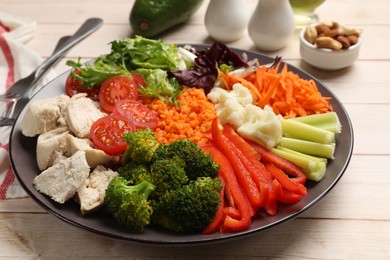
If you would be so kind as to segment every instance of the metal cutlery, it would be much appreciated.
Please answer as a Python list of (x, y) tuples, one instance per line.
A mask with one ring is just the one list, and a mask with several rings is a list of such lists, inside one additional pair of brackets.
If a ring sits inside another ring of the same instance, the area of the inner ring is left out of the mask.
[[(5, 126), (12, 125), (15, 121), (15, 117), (9, 117), (13, 112), (13, 107), (18, 98), (16, 94), (7, 91), (5, 94), (0, 95), (0, 102), (5, 102), (7, 106), (6, 110), (4, 112), (0, 118), (0, 126)], [(58, 41), (54, 51), (53, 50), (53, 54), (59, 50), (70, 37), (71, 36), (65, 36), (61, 37), (59, 41)], [(48, 70), (40, 70), (36, 75), (35, 82), (37, 82), (38, 83), (41, 78), (45, 75)], [(55, 60), (51, 66), (54, 66), (61, 58), (60, 56), (59, 58)], [(30, 87), (34, 88), (38, 84), (34, 84)], [(50, 67), (49, 65), (48, 68)]]
[(32, 89), (39, 80), (42, 75), (62, 57), (68, 51), (74, 46), (101, 27), (103, 23), (103, 20), (99, 18), (91, 18), (86, 21), (83, 24), (74, 35), (70, 36), (62, 45), (58, 45), (53, 54), (48, 58), (28, 76), (18, 81), (10, 88), (7, 91), (4, 95), (0, 95), (0, 101), (6, 101), (9, 103), (6, 110), (0, 118), (0, 126), (12, 125), (19, 114), (30, 100), (32, 95)]

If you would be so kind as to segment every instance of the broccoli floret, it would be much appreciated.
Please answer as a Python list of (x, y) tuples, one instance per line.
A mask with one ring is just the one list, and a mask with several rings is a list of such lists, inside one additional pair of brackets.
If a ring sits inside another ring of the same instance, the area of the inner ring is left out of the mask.
[(128, 163), (119, 168), (118, 167), (117, 173), (118, 171), (119, 176), (125, 178), (129, 183), (131, 185), (137, 184), (145, 180), (150, 181), (150, 174), (148, 165), (144, 164), (139, 164), (132, 161)]
[(153, 211), (150, 200), (148, 200), (149, 195), (151, 194), (155, 187), (155, 186), (147, 181), (143, 181), (137, 185), (129, 186), (129, 182), (122, 177), (115, 177), (110, 182), (106, 190), (104, 202), (108, 211), (114, 218), (117, 222), (127, 227), (130, 231), (137, 232), (142, 231), (144, 227), (150, 224), (150, 219)]
[(175, 232), (187, 233), (200, 232), (211, 222), (217, 210), (220, 200), (219, 194), (222, 188), (221, 181), (217, 178), (203, 177), (189, 183), (176, 190), (171, 191), (164, 194), (159, 201), (153, 204), (154, 211), (151, 218), (152, 223), (159, 225)]
[(144, 129), (138, 129), (135, 131), (126, 133), (123, 138), (126, 142), (128, 146), (124, 154), (123, 158), (126, 163), (132, 161), (139, 163), (146, 163), (150, 162), (155, 151), (159, 145), (157, 138), (154, 132), (149, 128)]
[(150, 167), (150, 177), (152, 181), (156, 188), (153, 194), (153, 198), (159, 198), (165, 193), (170, 191), (175, 190), (188, 183), (189, 180), (185, 171), (185, 162), (179, 156), (175, 156), (171, 158), (165, 158), (154, 161)]
[[(136, 132), (126, 134), (124, 138), (130, 145), (125, 154), (130, 161), (118, 169), (119, 175), (111, 181), (106, 191), (105, 203), (108, 210), (118, 222), (126, 226), (133, 231), (142, 231), (144, 227), (152, 223), (162, 226), (175, 232), (199, 232), (212, 220), (217, 210), (220, 200), (221, 182), (217, 177), (219, 170), (219, 165), (195, 143), (186, 139), (173, 142), (171, 144), (153, 145), (147, 146), (150, 135), (155, 138), (154, 133), (148, 130), (140, 130)], [(140, 160), (149, 155), (149, 160)]]
[(185, 164), (185, 171), (190, 180), (195, 180), (199, 177), (209, 177), (214, 178), (218, 175), (219, 169), (219, 165), (215, 162), (211, 156), (203, 151), (197, 144), (192, 141), (188, 139), (181, 139), (173, 142), (169, 144), (161, 144), (155, 151), (152, 161), (163, 158), (172, 158), (173, 156), (177, 156), (184, 160)]

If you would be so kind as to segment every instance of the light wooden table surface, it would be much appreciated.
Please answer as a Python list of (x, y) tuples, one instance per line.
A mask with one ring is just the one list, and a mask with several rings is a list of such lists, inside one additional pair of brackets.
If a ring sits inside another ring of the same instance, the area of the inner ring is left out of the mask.
[[(327, 85), (339, 98), (345, 106), (353, 123), (355, 142), (353, 156), (346, 172), (334, 189), (316, 205), (295, 219), (270, 230), (242, 239), (217, 244), (176, 248), (144, 245), (107, 238), (72, 226), (47, 213), (30, 198), (0, 201), (0, 259), (7, 259), (146, 259), (363, 259), (390, 259), (390, 90), (390, 53), (389, 49), (390, 35), (390, 6), (387, 0), (327, 0), (317, 11), (322, 20), (333, 20), (364, 29), (364, 41), (358, 61), (349, 68), (332, 72), (320, 71), (306, 64), (300, 59), (297, 32), (284, 49), (267, 55), (282, 55), (284, 60), (307, 71)], [(131, 34), (128, 18), (133, 1), (119, 0), (0, 0), (0, 11), (28, 20), (36, 20), (38, 24), (35, 36), (27, 45), (44, 57), (48, 57), (60, 36), (73, 33), (84, 20), (90, 17), (102, 17), (105, 22), (103, 27), (68, 53), (67, 58), (92, 58), (109, 50), (109, 42)], [(203, 23), (204, 16), (208, 1), (205, 1), (202, 7), (187, 24), (163, 35), (164, 40), (175, 43), (211, 43)], [(246, 33), (242, 38), (228, 45), (249, 50), (256, 50)], [(62, 61), (56, 68), (59, 73), (68, 69)], [(250, 0), (249, 4), (253, 7), (258, 1)]]

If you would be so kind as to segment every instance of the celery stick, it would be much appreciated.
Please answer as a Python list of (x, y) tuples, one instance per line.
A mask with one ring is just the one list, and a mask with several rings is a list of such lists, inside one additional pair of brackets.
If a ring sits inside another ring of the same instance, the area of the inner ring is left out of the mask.
[(328, 161), (328, 159), (324, 157), (314, 156), (315, 155), (310, 155), (295, 151), (291, 149), (283, 147), (279, 145), (274, 149), (277, 149), (286, 152), (292, 153), (300, 156), (308, 160), (316, 160), (320, 162), (325, 164), (326, 165)]
[(339, 120), (338, 116), (336, 112), (328, 112), (326, 113), (309, 115), (307, 116), (297, 117), (289, 120), (294, 120), (308, 124), (326, 130), (336, 133), (340, 133), (342, 128), (342, 126)]
[(325, 176), (326, 170), (326, 158), (319, 158), (294, 151), (290, 149), (281, 147), (277, 147), (271, 149), (271, 151), (283, 158), (290, 161), (302, 169), (308, 179), (316, 181), (320, 181)]
[(311, 155), (324, 157), (330, 159), (334, 159), (335, 143), (328, 144), (324, 144), (320, 143), (297, 139), (293, 138), (289, 138), (283, 137), (281, 141), (280, 146), (299, 152)]
[(295, 120), (285, 119), (281, 118), (282, 129), (283, 133), (287, 136), (292, 136), (296, 138), (310, 141), (329, 144), (335, 142), (335, 133), (313, 126)]

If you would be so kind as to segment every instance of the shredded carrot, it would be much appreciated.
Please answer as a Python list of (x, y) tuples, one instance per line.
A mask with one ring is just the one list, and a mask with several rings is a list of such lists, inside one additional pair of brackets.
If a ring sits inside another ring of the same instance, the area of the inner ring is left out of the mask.
[(158, 125), (154, 131), (156, 134), (159, 142), (168, 144), (178, 139), (187, 138), (199, 144), (203, 144), (209, 141), (210, 133), (211, 123), (216, 116), (216, 111), (213, 103), (208, 100), (203, 89), (183, 87), (181, 94), (177, 98), (180, 105), (165, 102), (157, 98), (145, 102), (146, 105), (158, 115), (159, 119)]
[(313, 114), (325, 113), (333, 110), (329, 102), (330, 97), (325, 97), (320, 93), (314, 80), (309, 80), (301, 78), (298, 74), (288, 70), (287, 64), (279, 70), (280, 62), (276, 67), (268, 68), (258, 65), (256, 71), (248, 75), (244, 78), (227, 74), (221, 72), (221, 76), (226, 89), (231, 89), (232, 84), (239, 82), (250, 90), (256, 99), (255, 104), (262, 108), (266, 105), (271, 106), (276, 114), (279, 114), (286, 118), (291, 118)]

